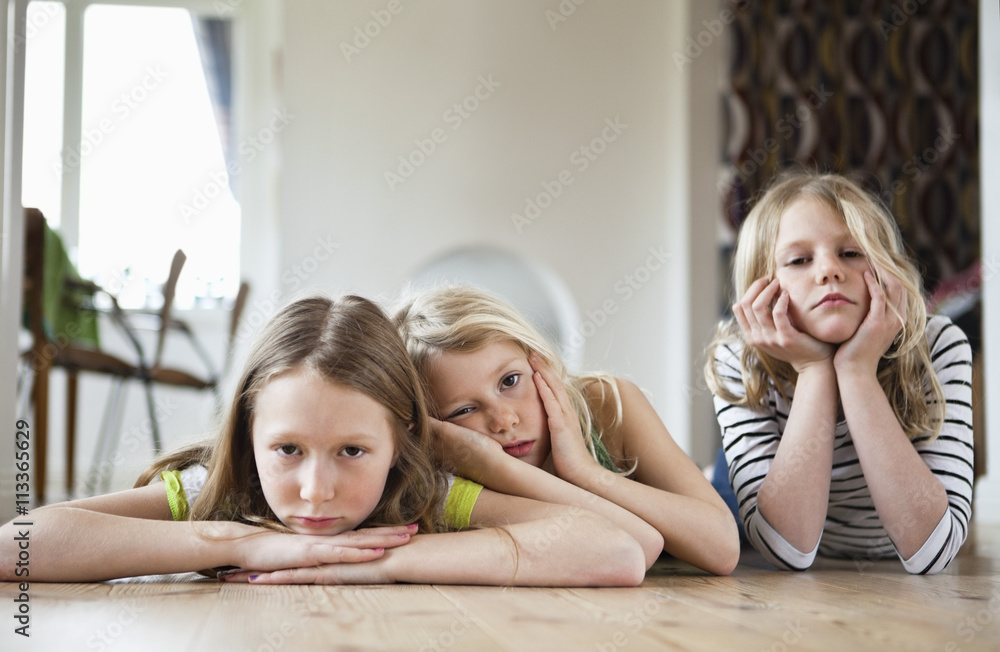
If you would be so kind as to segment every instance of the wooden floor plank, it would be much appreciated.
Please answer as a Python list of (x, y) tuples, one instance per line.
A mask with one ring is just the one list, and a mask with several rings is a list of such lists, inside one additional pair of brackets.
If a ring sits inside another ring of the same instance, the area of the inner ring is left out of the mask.
[(1000, 650), (1000, 526), (980, 529), (944, 573), (934, 576), (910, 576), (896, 560), (865, 562), (822, 560), (805, 573), (770, 570), (757, 553), (746, 551), (731, 577), (711, 577), (685, 564), (665, 559), (653, 566), (641, 587), (630, 589), (549, 589), (408, 585), (344, 587), (231, 585), (193, 575), (158, 576), (91, 584), (31, 584), (28, 588), (32, 636), (29, 640), (14, 634), (20, 585), (0, 582), (1, 623), (0, 650), (214, 650), (261, 652), (331, 650), (503, 651), (576, 650), (611, 652), (650, 650), (747, 650), (765, 652), (817, 652), (832, 650), (992, 651)]

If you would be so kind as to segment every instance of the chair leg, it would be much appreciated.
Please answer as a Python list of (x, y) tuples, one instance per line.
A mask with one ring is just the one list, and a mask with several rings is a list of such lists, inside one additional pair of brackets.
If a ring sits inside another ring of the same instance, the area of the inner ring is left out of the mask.
[(27, 415), (32, 403), (34, 388), (34, 380), (36, 373), (29, 364), (22, 359), (19, 363), (17, 385), (16, 414), (20, 419), (23, 415)]
[(152, 382), (148, 380), (144, 382), (146, 392), (146, 396), (149, 414), (154, 450), (155, 455), (159, 455), (162, 450), (158, 421), (156, 415), (156, 411), (152, 388)]
[(112, 385), (104, 412), (91, 466), (86, 483), (86, 488), (88, 495), (96, 495), (99, 484), (106, 485), (105, 479), (111, 475), (110, 444), (109, 440), (111, 431), (120, 429), (121, 397), (125, 378), (116, 378), (112, 380)]
[(75, 488), (75, 457), (78, 384), (78, 372), (74, 369), (67, 369), (66, 382), (67, 407), (66, 412), (66, 457), (65, 461), (66, 469), (65, 484), (66, 498), (70, 499), (74, 496)]
[(128, 388), (123, 378), (119, 383), (118, 388), (119, 397), (116, 401), (116, 408), (113, 415), (113, 420), (110, 427), (109, 436), (109, 444), (105, 456), (109, 466), (109, 472), (102, 475), (103, 482), (101, 489), (101, 494), (107, 494), (110, 490), (112, 475), (111, 471), (116, 465), (114, 462), (120, 441), (126, 396)]
[(35, 506), (41, 506), (45, 504), (45, 500), (48, 420), (48, 406), (49, 368), (43, 364), (36, 371), (33, 386), (34, 422), (32, 426), (33, 431), (34, 449), (33, 467), (35, 484)]

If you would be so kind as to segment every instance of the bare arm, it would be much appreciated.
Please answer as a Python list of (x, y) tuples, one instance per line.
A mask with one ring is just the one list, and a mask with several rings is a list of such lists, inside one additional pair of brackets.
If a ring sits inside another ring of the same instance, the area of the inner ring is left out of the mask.
[(814, 550), (822, 535), (828, 507), (837, 412), (836, 377), (831, 363), (816, 366), (799, 375), (785, 428), (770, 468), (757, 496), (758, 509), (765, 520), (794, 548), (804, 553)]
[[(406, 527), (371, 533), (362, 531), (329, 537), (291, 535), (231, 522), (172, 522), (163, 486), (154, 484), (149, 486), (91, 499), (43, 507), (0, 527), (0, 580), (57, 581), (61, 582), (98, 581), (120, 577), (193, 571), (229, 565), (262, 568), (284, 568), (335, 562), (366, 561), (382, 555), (377, 549), (405, 543), (410, 539)], [(30, 577), (15, 576), (17, 552), (15, 536), (26, 529), (30, 538), (31, 554)], [(14, 525), (15, 521), (33, 523), (28, 527)]]
[(458, 473), (496, 492), (572, 507), (583, 508), (604, 517), (633, 536), (643, 548), (647, 569), (656, 561), (663, 548), (663, 538), (655, 528), (638, 516), (620, 506), (560, 478), (542, 469), (523, 462), (503, 452), (502, 448), (486, 436), (455, 424), (434, 420), (436, 435), (450, 443), (442, 448), (447, 450), (452, 462), (459, 462)]
[(781, 289), (778, 281), (764, 278), (753, 282), (741, 301), (733, 305), (733, 313), (747, 343), (776, 358), (792, 365), (798, 376), (787, 423), (771, 466), (757, 496), (759, 514), (792, 546), (803, 554), (814, 550), (821, 536), (827, 512), (837, 411), (836, 375), (833, 368), (833, 346), (819, 341), (796, 329), (789, 315), (789, 294)]
[(226, 580), (258, 583), (317, 583), (346, 584), (394, 582), (534, 586), (636, 586), (644, 579), (644, 560), (642, 550), (632, 537), (603, 518), (583, 509), (550, 504), (497, 493), (484, 488), (472, 513), (472, 524), (494, 527), (456, 532), (415, 536), (410, 544), (386, 552), (382, 558), (366, 564), (338, 565), (273, 572), (236, 575)]
[[(663, 538), (663, 551), (714, 574), (727, 575), (736, 566), (740, 553), (737, 527), (732, 515), (721, 498), (694, 463), (678, 446), (648, 400), (632, 382), (617, 380), (622, 402), (622, 422), (615, 437), (624, 458), (637, 462), (631, 478), (600, 467), (588, 453), (567, 464), (560, 460), (553, 435), (553, 457), (558, 473), (574, 484), (629, 511), (654, 527)], [(541, 369), (540, 390), (548, 407), (558, 397), (543, 385), (557, 380)], [(599, 400), (599, 393), (592, 392), (588, 399), (593, 403)], [(600, 417), (600, 408), (594, 411)]]
[(901, 328), (899, 318), (887, 307), (894, 302), (897, 311), (905, 317), (905, 297), (897, 280), (885, 273), (886, 291), (882, 290), (870, 273), (865, 273), (872, 299), (869, 313), (855, 335), (841, 346), (835, 357), (841, 400), (861, 466), (880, 520), (903, 559), (908, 559), (918, 551), (940, 522), (948, 507), (948, 497), (943, 485), (924, 462), (902, 429), (876, 377), (878, 362)]

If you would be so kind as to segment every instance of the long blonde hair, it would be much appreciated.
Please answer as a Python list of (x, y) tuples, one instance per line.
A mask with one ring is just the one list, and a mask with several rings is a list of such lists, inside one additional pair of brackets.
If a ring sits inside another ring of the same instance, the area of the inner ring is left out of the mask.
[(164, 470), (180, 469), (200, 463), (208, 468), (208, 478), (190, 513), (193, 520), (233, 520), (286, 530), (265, 501), (253, 452), (252, 429), (256, 399), (272, 378), (289, 370), (305, 366), (329, 381), (360, 391), (386, 408), (393, 426), (397, 463), (390, 469), (381, 501), (360, 527), (417, 523), (423, 533), (440, 530), (444, 480), (431, 459), (431, 431), (426, 416), (426, 404), (417, 374), (398, 334), (385, 314), (375, 303), (361, 297), (348, 295), (336, 300), (320, 296), (296, 300), (284, 307), (265, 325), (251, 349), (229, 409), (213, 441), (195, 445), (159, 459), (137, 480), (136, 487), (147, 484)]
[[(598, 459), (590, 433), (595, 432), (598, 439), (617, 428), (621, 421), (621, 398), (615, 379), (608, 374), (594, 373), (577, 375), (569, 374), (555, 348), (509, 303), (483, 290), (466, 285), (445, 285), (423, 291), (404, 303), (395, 313), (393, 319), (404, 341), (424, 385), (425, 395), (432, 397), (427, 382), (428, 361), (437, 354), (448, 351), (473, 352), (495, 343), (511, 342), (529, 355), (533, 352), (546, 362), (562, 382), (579, 419), (586, 443), (592, 455)], [(608, 423), (597, 423), (582, 390), (595, 381), (599, 383), (602, 405), (609, 394), (615, 408), (615, 417)], [(431, 411), (436, 412), (437, 408), (429, 397)]]
[[(925, 333), (927, 316), (919, 272), (904, 248), (897, 224), (885, 206), (852, 181), (840, 175), (796, 172), (780, 177), (754, 206), (739, 232), (733, 268), (733, 291), (737, 301), (758, 278), (773, 278), (776, 270), (775, 248), (780, 220), (786, 209), (796, 200), (805, 196), (821, 201), (841, 217), (861, 250), (871, 263), (879, 285), (885, 288), (878, 270), (897, 278), (906, 294), (906, 314), (902, 329), (879, 365), (877, 377), (901, 426), (910, 439), (929, 433), (935, 438), (942, 428), (945, 405), (942, 388), (934, 372)], [(765, 407), (769, 383), (786, 397), (795, 384), (796, 373), (788, 363), (776, 359), (746, 343), (735, 320), (731, 318), (722, 322), (708, 350), (705, 371), (706, 380), (713, 393), (732, 403), (757, 408)], [(733, 342), (742, 343), (741, 363), (746, 396), (737, 396), (728, 390), (715, 365), (715, 348)], [(924, 378), (930, 383), (930, 395), (925, 399)]]

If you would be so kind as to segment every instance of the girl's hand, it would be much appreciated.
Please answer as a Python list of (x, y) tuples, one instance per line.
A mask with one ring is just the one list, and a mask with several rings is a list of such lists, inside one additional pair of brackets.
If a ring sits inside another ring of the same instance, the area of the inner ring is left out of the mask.
[[(834, 364), (839, 373), (858, 371), (874, 374), (877, 372), (878, 362), (890, 347), (903, 326), (907, 315), (906, 295), (899, 280), (894, 276), (883, 271), (880, 275), (885, 285), (884, 292), (871, 271), (865, 271), (865, 278), (871, 297), (869, 312), (852, 337), (840, 345), (834, 357)], [(894, 305), (896, 313), (891, 309)]]
[(405, 545), (416, 532), (417, 525), (361, 529), (330, 536), (319, 536), (287, 533), (268, 530), (234, 539), (232, 544), (237, 547), (241, 568), (257, 571), (269, 571), (281, 569), (312, 567), (328, 564), (339, 564), (365, 562), (381, 558), (385, 549)]
[(384, 584), (393, 582), (381, 558), (364, 563), (344, 564), (327, 564), (316, 566), (297, 568), (291, 568), (267, 572), (241, 570), (237, 571), (227, 571), (219, 576), (221, 580), (231, 583), (276, 584), (318, 584), (331, 585), (354, 584)]
[(787, 291), (782, 291), (777, 278), (769, 282), (765, 277), (753, 282), (739, 302), (733, 305), (732, 310), (746, 342), (776, 359), (787, 362), (800, 374), (811, 365), (831, 359), (834, 353), (834, 346), (822, 342), (795, 328), (791, 321), (788, 311), (790, 299)]
[(489, 466), (495, 460), (503, 461), (506, 456), (500, 443), (488, 436), (471, 429), (459, 425), (429, 417), (435, 441), (436, 458), (457, 475), (482, 484)]
[(533, 352), (529, 357), (529, 363), (534, 371), (533, 378), (547, 416), (551, 447), (551, 464), (556, 475), (562, 479), (575, 484), (580, 484), (573, 479), (588, 470), (599, 466), (588, 449), (583, 435), (578, 416), (561, 381), (552, 371), (548, 364)]

